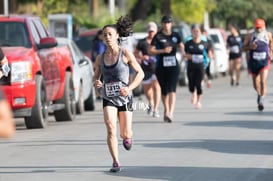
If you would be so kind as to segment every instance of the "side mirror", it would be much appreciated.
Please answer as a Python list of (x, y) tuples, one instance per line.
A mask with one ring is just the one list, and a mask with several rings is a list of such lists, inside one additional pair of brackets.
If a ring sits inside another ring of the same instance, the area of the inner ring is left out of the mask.
[(82, 58), (81, 60), (80, 58), (79, 65), (80, 66), (84, 66), (88, 64), (88, 60), (84, 58)]
[(52, 48), (57, 46), (57, 42), (56, 38), (52, 37), (47, 37), (40, 39), (40, 44), (37, 45), (37, 48), (40, 49), (48, 48)]

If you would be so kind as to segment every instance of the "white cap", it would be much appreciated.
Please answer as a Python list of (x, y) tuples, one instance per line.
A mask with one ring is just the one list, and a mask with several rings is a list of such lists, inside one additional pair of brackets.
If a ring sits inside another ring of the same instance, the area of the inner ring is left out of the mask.
[(147, 26), (147, 32), (154, 31), (152, 32), (157, 32), (157, 26), (155, 22), (149, 22)]

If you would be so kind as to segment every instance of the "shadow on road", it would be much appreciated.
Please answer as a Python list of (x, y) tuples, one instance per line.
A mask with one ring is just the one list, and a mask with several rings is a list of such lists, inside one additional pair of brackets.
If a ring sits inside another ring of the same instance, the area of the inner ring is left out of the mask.
[(215, 121), (197, 122), (193, 122), (187, 123), (184, 125), (191, 126), (199, 126), (216, 127), (239, 127), (253, 129), (264, 129), (268, 130), (269, 129), (273, 129), (273, 121), (258, 121), (240, 120), (236, 120), (232, 121)]
[(272, 181), (273, 169), (246, 168), (227, 168), (205, 167), (178, 167), (180, 166), (175, 167), (161, 166), (163, 167), (155, 166), (146, 166), (142, 167), (125, 167), (124, 171), (117, 174), (110, 174), (118, 177), (125, 177), (132, 178), (157, 180), (176, 181), (238, 181), (238, 179), (246, 181), (252, 180), (253, 175), (248, 175), (248, 173), (260, 173), (254, 180), (265, 181)]
[(190, 149), (199, 149), (208, 150), (213, 152), (217, 152), (235, 154), (245, 154), (266, 155), (273, 155), (273, 141), (255, 140), (211, 140), (207, 139), (209, 140), (176, 140), (178, 141), (173, 140), (169, 141), (165, 140), (165, 142), (144, 144), (145, 147), (160, 148), (170, 148), (181, 149), (185, 148)]
[(266, 111), (262, 112), (257, 111), (253, 112), (228, 112), (224, 114), (231, 115), (246, 115), (251, 116), (255, 115), (268, 116), (273, 116), (273, 111), (271, 112), (264, 112)]
[[(118, 173), (111, 173), (107, 171), (104, 171), (104, 174), (109, 176), (109, 180), (147, 179), (152, 180), (180, 181), (238, 181), (238, 179), (246, 181), (254, 180), (262, 181), (272, 181), (273, 169), (255, 168), (245, 168), (205, 167), (192, 167), (170, 166), (124, 166), (122, 171)], [(107, 170), (107, 167), (89, 166), (54, 166), (56, 165), (48, 166), (37, 166), (12, 166), (6, 167), (4, 166), (0, 166), (0, 174), (19, 174), (23, 176), (23, 174), (35, 174), (40, 173), (47, 174), (45, 173), (52, 174), (65, 173), (67, 174), (76, 173), (85, 174), (83, 173), (89, 174), (93, 172), (101, 172), (100, 169)], [(249, 173), (254, 173), (250, 175)], [(253, 177), (255, 174), (255, 179)], [(92, 180), (92, 177), (89, 179)]]

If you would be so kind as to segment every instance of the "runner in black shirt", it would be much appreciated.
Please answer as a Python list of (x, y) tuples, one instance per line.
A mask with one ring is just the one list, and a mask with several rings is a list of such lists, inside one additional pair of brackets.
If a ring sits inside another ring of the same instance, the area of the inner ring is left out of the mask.
[[(238, 31), (235, 26), (231, 25), (230, 24), (230, 29), (231, 35), (228, 36), (227, 41), (227, 47), (229, 50), (229, 72), (231, 80), (231, 86), (233, 86), (235, 82), (236, 87), (237, 86), (239, 85), (241, 63), (242, 57), (241, 59), (242, 54), (241, 50), (242, 46), (242, 39), (240, 36)], [(234, 71), (235, 73), (235, 81), (234, 78)]]
[[(201, 102), (202, 88), (201, 83), (203, 79), (204, 73), (204, 64), (206, 56), (207, 53), (208, 55), (210, 50), (212, 49), (208, 49), (209, 47), (207, 42), (202, 40), (201, 39), (201, 33), (199, 25), (194, 24), (193, 26), (192, 24), (192, 39), (186, 42), (185, 45), (186, 58), (188, 61), (188, 66), (187, 73), (189, 81), (188, 88), (189, 86), (189, 90), (192, 94), (192, 98), (191, 100), (193, 104), (195, 104), (196, 109), (200, 109), (201, 107)], [(195, 91), (196, 89), (197, 95), (196, 97)]]
[(176, 94), (176, 90), (179, 72), (179, 67), (176, 56), (178, 46), (182, 55), (184, 54), (184, 47), (179, 34), (175, 32), (172, 32), (172, 20), (171, 16), (163, 16), (161, 21), (162, 23), (162, 30), (157, 33), (153, 39), (150, 46), (149, 51), (152, 54), (157, 55), (156, 71), (156, 75), (158, 79), (161, 89), (162, 99), (164, 107), (164, 122), (172, 122), (173, 114), (175, 108)]

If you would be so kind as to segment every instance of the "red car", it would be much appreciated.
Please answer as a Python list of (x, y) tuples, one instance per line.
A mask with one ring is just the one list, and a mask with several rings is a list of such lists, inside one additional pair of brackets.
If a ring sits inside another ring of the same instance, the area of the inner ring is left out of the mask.
[(11, 106), (15, 117), (23, 117), (27, 128), (44, 128), (47, 124), (47, 119), (50, 112), (54, 114), (56, 121), (72, 121), (75, 117), (75, 100), (72, 76), (73, 71), (71, 57), (69, 52), (57, 47), (57, 42), (55, 38), (51, 37), (39, 17), (12, 15), (14, 16), (0, 16), (0, 43), (9, 63), (10, 71), (7, 77), (2, 77), (0, 83)]

